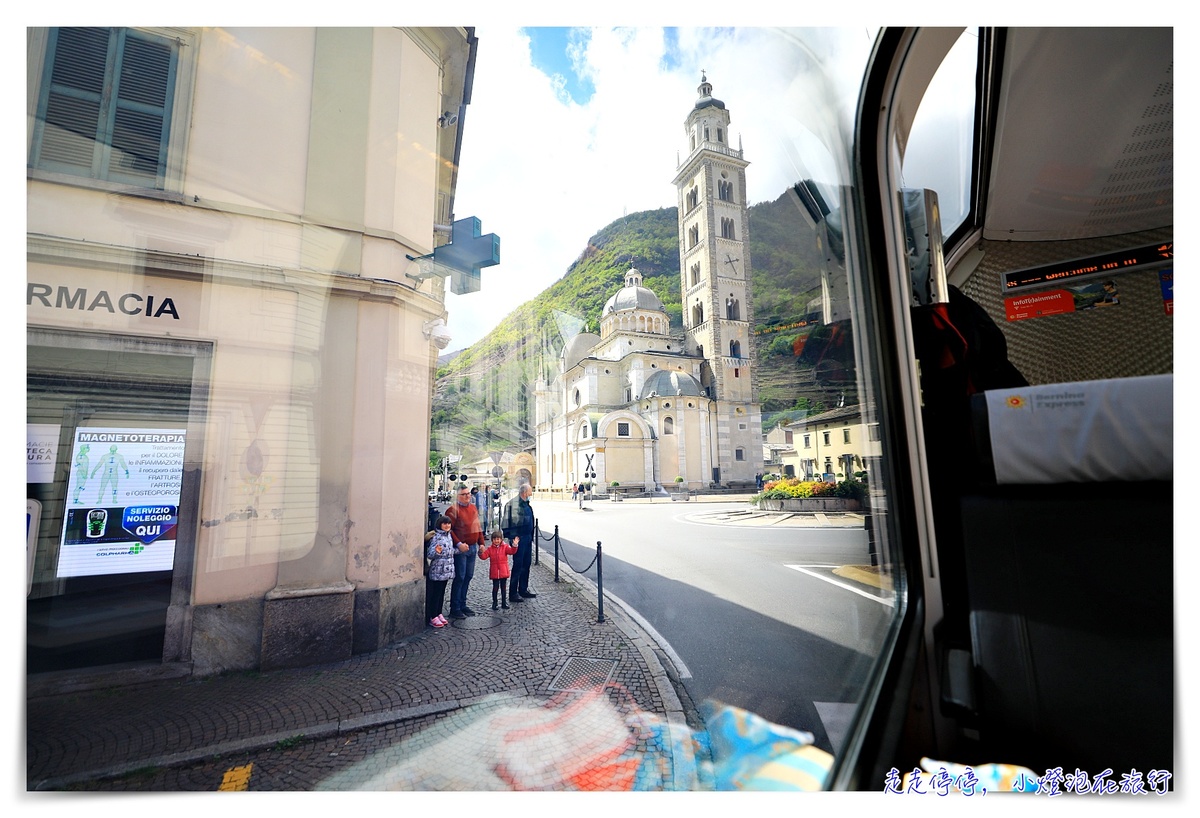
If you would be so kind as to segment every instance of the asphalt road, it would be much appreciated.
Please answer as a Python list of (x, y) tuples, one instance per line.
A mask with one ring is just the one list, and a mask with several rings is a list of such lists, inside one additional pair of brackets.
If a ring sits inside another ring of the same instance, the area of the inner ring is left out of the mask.
[[(563, 556), (572, 567), (594, 582), (598, 580), (594, 558), (600, 545), (603, 588), (609, 604), (620, 604), (651, 630), (674, 661), (694, 702), (712, 699), (751, 710), (773, 722), (813, 733), (817, 745), (832, 752), (838, 749), (893, 612), (890, 593), (834, 574), (840, 566), (868, 564), (866, 532), (861, 528), (774, 527), (711, 522), (714, 513), (730, 507), (726, 504), (652, 504), (593, 502), (581, 511), (576, 503), (542, 501), (534, 504), (542, 532), (549, 533), (558, 524)], [(542, 560), (553, 560), (553, 543), (543, 542)]]

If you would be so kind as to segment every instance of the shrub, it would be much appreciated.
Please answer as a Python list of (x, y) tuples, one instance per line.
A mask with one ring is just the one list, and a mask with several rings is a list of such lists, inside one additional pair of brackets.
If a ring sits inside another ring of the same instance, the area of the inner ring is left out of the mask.
[(684, 482), (684, 478), (681, 476), (676, 476), (674, 483), (680, 483)]
[(618, 481), (612, 481), (610, 484), (611, 487), (617, 487), (620, 485)]
[(827, 483), (823, 481), (803, 481), (796, 478), (785, 478), (765, 483), (763, 492), (753, 497), (751, 501), (756, 504), (760, 499), (798, 499), (824, 497), (835, 497), (864, 500), (866, 493), (866, 483), (855, 480), (846, 480), (836, 483)]

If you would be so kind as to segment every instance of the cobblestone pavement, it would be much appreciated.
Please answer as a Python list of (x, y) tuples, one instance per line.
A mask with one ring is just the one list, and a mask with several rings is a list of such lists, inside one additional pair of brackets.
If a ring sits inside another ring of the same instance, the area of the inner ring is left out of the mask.
[[(534, 565), (531, 586), (539, 596), (495, 613), (490, 610), (490, 583), (476, 576), (467, 599), (477, 616), (423, 632), (378, 651), (337, 663), (299, 669), (158, 681), (137, 686), (27, 698), (27, 790), (194, 790), (443, 789), (560, 788), (563, 780), (581, 772), (559, 764), (555, 770), (520, 768), (502, 754), (533, 741), (569, 742), (573, 749), (602, 754), (608, 742), (636, 754), (638, 737), (650, 734), (640, 721), (668, 732), (698, 723), (682, 687), (671, 680), (673, 669), (652, 641), (614, 605), (600, 623), (594, 590), (566, 571), (557, 584), (543, 554), (541, 565)], [(440, 765), (411, 763), (438, 744), (475, 754), (452, 776)], [(563, 758), (561, 747), (527, 756)], [(607, 693), (583, 693), (600, 685)]]

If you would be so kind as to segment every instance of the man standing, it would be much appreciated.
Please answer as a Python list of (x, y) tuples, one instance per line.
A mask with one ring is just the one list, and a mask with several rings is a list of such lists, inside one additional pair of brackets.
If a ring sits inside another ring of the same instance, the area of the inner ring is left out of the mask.
[(451, 534), (455, 549), (454, 558), (455, 573), (451, 587), (450, 619), (462, 619), (476, 614), (466, 604), (467, 593), (474, 571), (478, 546), (484, 545), (485, 539), (477, 508), (473, 505), (470, 491), (466, 485), (460, 483), (457, 488), (456, 501), (445, 511), (451, 522)]
[(490, 538), (490, 534), (489, 530), (491, 526), (489, 512), (489, 494), (485, 486), (481, 491), (480, 486), (476, 486), (471, 489), (473, 503), (476, 507), (486, 540)]
[(532, 485), (522, 482), (518, 495), (505, 506), (502, 518), (502, 526), (505, 537), (512, 541), (512, 537), (519, 537), (518, 550), (513, 559), (512, 574), (510, 588), (510, 602), (519, 602), (538, 596), (528, 588), (532, 557), (534, 530), (534, 516), (529, 500), (533, 492)]

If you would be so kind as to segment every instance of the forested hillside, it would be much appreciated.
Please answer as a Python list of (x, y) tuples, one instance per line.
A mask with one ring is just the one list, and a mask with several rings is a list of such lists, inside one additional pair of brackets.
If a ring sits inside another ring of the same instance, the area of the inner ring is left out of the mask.
[[(488, 336), (453, 357), (438, 370), (432, 417), (432, 447), (437, 454), (462, 454), (468, 461), (494, 450), (518, 451), (532, 444), (534, 419), (533, 386), (539, 376), (553, 380), (562, 346), (579, 331), (599, 332), (600, 313), (607, 300), (623, 286), (625, 274), (632, 265), (644, 276), (643, 284), (663, 300), (674, 332), (682, 336), (677, 213), (675, 207), (629, 214), (599, 230), (559, 280), (508, 315)], [(829, 388), (815, 384), (812, 373), (794, 354), (795, 341), (812, 330), (812, 325), (797, 326), (809, 315), (809, 303), (820, 294), (821, 261), (814, 235), (799, 216), (795, 202), (786, 193), (774, 201), (749, 208), (753, 311), (758, 361), (759, 391), (766, 431), (774, 414), (794, 408), (833, 406)]]

